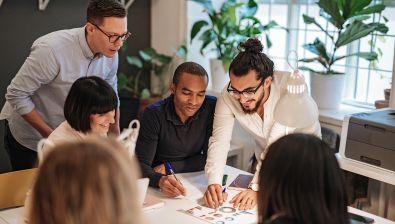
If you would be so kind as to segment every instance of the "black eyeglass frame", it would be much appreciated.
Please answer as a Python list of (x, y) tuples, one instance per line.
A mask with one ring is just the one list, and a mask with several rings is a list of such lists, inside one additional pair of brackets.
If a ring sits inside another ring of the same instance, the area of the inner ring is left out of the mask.
[[(123, 43), (124, 42), (130, 37), (131, 33), (128, 31), (124, 34), (120, 36), (121, 35), (110, 35), (108, 34), (99, 27), (99, 26), (94, 23), (90, 22), (93, 25), (105, 35), (108, 37), (110, 43), (112, 43), (112, 44), (116, 42), (120, 39), (121, 39)], [(115, 38), (116, 36), (116, 39), (112, 41), (111, 42), (111, 38)]]
[[(242, 94), (245, 98), (250, 98), (254, 96), (259, 89), (261, 87), (265, 80), (263, 78), (256, 88), (252, 90), (246, 90), (240, 91), (233, 89), (231, 89), (231, 83), (230, 81), (227, 87), (227, 92), (231, 94), (233, 96), (239, 100)], [(245, 95), (246, 94), (251, 94), (251, 96)]]

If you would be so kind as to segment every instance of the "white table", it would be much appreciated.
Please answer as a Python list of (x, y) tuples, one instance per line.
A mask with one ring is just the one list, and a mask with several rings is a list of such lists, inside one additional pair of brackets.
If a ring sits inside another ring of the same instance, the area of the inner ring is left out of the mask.
[[(164, 207), (145, 212), (145, 215), (149, 223), (153, 224), (174, 223), (202, 224), (207, 222), (205, 222), (177, 211), (180, 209), (185, 209), (194, 206), (195, 202), (190, 199), (183, 198), (179, 199), (171, 199), (163, 197), (160, 192), (152, 188), (148, 188), (148, 193), (161, 198), (165, 203)], [(194, 198), (202, 197), (207, 185), (207, 180), (203, 172), (197, 172), (195, 173), (177, 174), (187, 189), (187, 194), (192, 193)], [(23, 207), (11, 209), (0, 211), (0, 224), (24, 224), (22, 216), (23, 212)], [(349, 206), (349, 211), (353, 213), (373, 218), (377, 224), (395, 224), (395, 222), (382, 218), (360, 210), (350, 207)], [(227, 183), (229, 185), (238, 174), (247, 174), (249, 173), (227, 166), (224, 173), (229, 175)]]

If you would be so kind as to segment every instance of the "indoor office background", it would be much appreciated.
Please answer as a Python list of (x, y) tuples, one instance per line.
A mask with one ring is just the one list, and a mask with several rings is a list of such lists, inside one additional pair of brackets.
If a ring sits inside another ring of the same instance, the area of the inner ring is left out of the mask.
[[(133, 77), (138, 71), (127, 63), (127, 56), (138, 56), (140, 51), (151, 47), (159, 53), (172, 58), (171, 62), (165, 65), (164, 73), (159, 75), (144, 71), (137, 89), (120, 90), (121, 96), (134, 95), (134, 99), (121, 101), (124, 113), (123, 118), (127, 120), (138, 116), (139, 110), (149, 103), (168, 93), (164, 92), (176, 64), (185, 59), (202, 64), (211, 76), (210, 59), (216, 57), (212, 51), (203, 55), (199, 52), (202, 41), (197, 39), (191, 40), (191, 30), (194, 23), (203, 19), (208, 20), (207, 14), (203, 12), (203, 6), (188, 0), (128, 0), (132, 3), (128, 11), (128, 29), (132, 34), (126, 43), (127, 47), (121, 52), (119, 72)], [(382, 14), (388, 20), (386, 24), (389, 29), (386, 34), (375, 33), (353, 42), (339, 50), (338, 54), (345, 54), (350, 52), (375, 50), (380, 51), (379, 61), (374, 66), (365, 60), (354, 57), (340, 61), (334, 65), (335, 70), (346, 73), (345, 87), (342, 96), (342, 104), (340, 110), (323, 111), (321, 123), (334, 138), (334, 147), (338, 146), (342, 121), (338, 114), (344, 115), (344, 110), (357, 112), (375, 108), (375, 101), (384, 99), (384, 89), (394, 89), (395, 47), (395, 0), (374, 0), (373, 4), (384, 3), (386, 7)], [(38, 1), (14, 0), (2, 0), (0, 8), (0, 47), (2, 54), (0, 64), (0, 106), (4, 105), (6, 88), (28, 55), (31, 45), (36, 38), (52, 31), (82, 26), (85, 21), (85, 9), (88, 1), (74, 0), (63, 1), (57, 0), (50, 0), (45, 11), (38, 10)], [(264, 45), (264, 50), (274, 62), (276, 71), (292, 71), (287, 62), (287, 57), (290, 50), (296, 50), (299, 58), (312, 57), (311, 53), (305, 50), (302, 45), (313, 41), (318, 36), (328, 48), (332, 47), (331, 42), (324, 33), (312, 25), (306, 25), (301, 15), (305, 14), (315, 18), (330, 33), (334, 33), (334, 27), (320, 16), (319, 8), (313, 0), (258, 0), (258, 10), (256, 16), (263, 25), (274, 19), (279, 26), (269, 30), (267, 34), (272, 41), (271, 49)], [(354, 206), (372, 213), (384, 216), (395, 221), (395, 186), (359, 176), (348, 174), (348, 187), (355, 197)], [(245, 170), (249, 170), (249, 164), (255, 145), (253, 141), (240, 127), (236, 125), (232, 150), (229, 157), (229, 163)], [(0, 172), (10, 171), (10, 167), (2, 146), (4, 125), (2, 120), (0, 131)], [(226, 0), (212, 0), (214, 7), (218, 10)], [(178, 54), (183, 45), (187, 50), (187, 54)], [(151, 98), (142, 93), (142, 89), (147, 89), (151, 94)], [(303, 72), (308, 84), (310, 77), (308, 72)], [(319, 67), (319, 63), (309, 63), (314, 69)], [(209, 93), (216, 94), (211, 88), (211, 83), (209, 83)], [(372, 17), (371, 21), (378, 22), (379, 17)], [(265, 36), (260, 39), (265, 43)], [(154, 97), (155, 93), (161, 96)]]
[[(57, 30), (73, 28), (83, 26), (86, 21), (86, 8), (88, 1), (75, 0), (59, 1), (58, 0), (50, 1), (44, 11), (38, 10), (38, 1), (12, 0), (3, 0), (0, 9), (0, 28), (2, 31), (0, 37), (0, 48), (2, 53), (0, 65), (0, 106), (4, 106), (6, 89), (10, 82), (17, 72), (29, 54), (31, 45), (35, 39), (46, 34)], [(128, 42), (127, 54), (134, 54), (139, 50), (150, 46), (150, 37), (151, 33), (150, 28), (150, 1), (142, 0), (136, 0), (128, 12), (128, 28), (132, 34)], [(9, 162), (5, 156), (3, 148), (3, 137), (0, 137), (0, 171), (10, 170), (10, 166)], [(0, 135), (3, 136), (4, 127), (4, 121), (1, 121)], [(125, 70), (125, 63), (120, 64), (119, 71)]]

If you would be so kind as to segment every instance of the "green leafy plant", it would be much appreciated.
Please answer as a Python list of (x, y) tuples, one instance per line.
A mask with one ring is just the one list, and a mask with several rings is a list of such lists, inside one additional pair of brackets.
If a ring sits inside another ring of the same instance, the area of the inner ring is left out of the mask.
[(223, 3), (219, 11), (216, 11), (211, 0), (191, 0), (204, 6), (204, 12), (208, 14), (209, 20), (201, 20), (194, 23), (192, 27), (190, 36), (191, 42), (196, 38), (202, 41), (200, 52), (203, 56), (207, 47), (215, 46), (208, 51), (214, 51), (219, 59), (223, 62), (226, 71), (231, 61), (235, 57), (238, 52), (237, 48), (240, 42), (252, 37), (265, 33), (267, 47), (270, 48), (272, 43), (268, 35), (269, 30), (274, 27), (280, 27), (275, 21), (271, 21), (264, 26), (255, 16), (258, 6), (255, 0), (246, 0), (242, 1), (232, 0), (228, 0)]
[(172, 57), (167, 55), (158, 53), (154, 48), (148, 48), (143, 50), (138, 51), (138, 56), (126, 56), (126, 60), (128, 64), (132, 65), (136, 70), (136, 74), (132, 74), (118, 73), (118, 89), (120, 90), (124, 89), (132, 93), (136, 97), (144, 99), (150, 97), (150, 92), (147, 87), (144, 86), (140, 79), (143, 74), (150, 74), (152, 70), (156, 76), (160, 77), (164, 69), (171, 61)]
[[(367, 22), (373, 14), (377, 14), (381, 17), (381, 12), (385, 9), (385, 5), (379, 4), (371, 5), (372, 0), (319, 0), (317, 3), (320, 8), (320, 16), (322, 17), (335, 27), (335, 32), (333, 33), (329, 32), (312, 17), (303, 14), (303, 19), (306, 24), (312, 24), (319, 28), (333, 43), (332, 49), (327, 49), (322, 41), (317, 37), (313, 43), (304, 44), (303, 48), (316, 55), (315, 57), (302, 59), (300, 61), (308, 63), (317, 62), (323, 66), (323, 70), (318, 71), (306, 66), (301, 66), (300, 69), (306, 70), (325, 75), (344, 74), (334, 70), (332, 67), (337, 61), (354, 56), (360, 57), (369, 61), (376, 61), (378, 58), (378, 53), (373, 49), (369, 52), (358, 52), (340, 56), (336, 54), (338, 49), (352, 42), (375, 32), (386, 33), (388, 32), (388, 28), (385, 23), (377, 22)], [(384, 16), (384, 22), (388, 21)]]

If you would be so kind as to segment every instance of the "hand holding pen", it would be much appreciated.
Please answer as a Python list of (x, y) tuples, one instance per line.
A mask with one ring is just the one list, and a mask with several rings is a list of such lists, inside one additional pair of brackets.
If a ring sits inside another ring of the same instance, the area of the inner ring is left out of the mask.
[(176, 197), (182, 195), (186, 196), (186, 192), (185, 189), (180, 181), (176, 176), (174, 170), (171, 165), (170, 163), (166, 162), (165, 165), (171, 174), (171, 175), (164, 176), (163, 175), (159, 181), (159, 187), (162, 193), (163, 192), (166, 196), (171, 197)]

